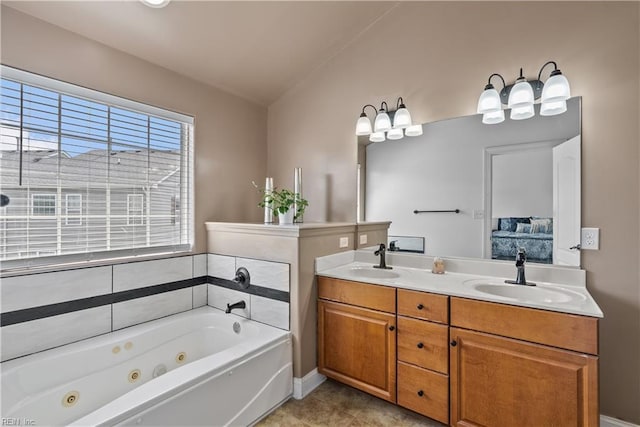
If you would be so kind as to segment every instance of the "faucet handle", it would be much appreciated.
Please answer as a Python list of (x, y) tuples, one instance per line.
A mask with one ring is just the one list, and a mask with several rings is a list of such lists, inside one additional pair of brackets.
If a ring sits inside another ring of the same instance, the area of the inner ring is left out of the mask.
[(516, 262), (520, 262), (524, 263), (526, 260), (526, 252), (525, 248), (521, 248), (523, 247), (519, 248), (516, 257)]

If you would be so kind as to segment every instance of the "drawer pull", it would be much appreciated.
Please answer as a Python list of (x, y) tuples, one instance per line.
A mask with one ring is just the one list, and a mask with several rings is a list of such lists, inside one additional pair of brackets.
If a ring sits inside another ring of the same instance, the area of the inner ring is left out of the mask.
[(454, 347), (458, 344), (457, 343), (455, 340), (452, 340), (450, 343), (451, 346)]
[(388, 329), (391, 331), (394, 331), (395, 330), (395, 326), (391, 325), (391, 327), (390, 325)]
[(422, 304), (418, 304), (417, 307), (418, 310), (422, 310), (424, 307), (424, 305)]
[(423, 390), (419, 390), (417, 393), (418, 396), (422, 397), (424, 394)]
[(420, 342), (417, 344), (417, 348), (422, 349), (424, 346), (425, 345), (421, 342)]

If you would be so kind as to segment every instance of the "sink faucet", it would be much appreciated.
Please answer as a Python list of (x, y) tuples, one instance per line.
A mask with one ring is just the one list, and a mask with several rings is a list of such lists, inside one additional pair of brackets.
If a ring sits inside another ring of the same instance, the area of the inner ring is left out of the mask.
[(244, 300), (242, 300), (238, 302), (233, 304), (227, 304), (227, 308), (225, 311), (225, 313), (229, 314), (234, 309), (244, 309), (246, 308), (246, 304)]
[(379, 256), (380, 256), (380, 265), (376, 265), (372, 266), (375, 268), (386, 269), (392, 269), (392, 267), (387, 266), (386, 263), (386, 248), (384, 243), (380, 243), (379, 245), (379, 249), (374, 252), (374, 255)]
[(525, 276), (525, 270), (526, 252), (524, 248), (520, 248), (516, 256), (516, 260), (517, 276), (515, 281), (505, 280), (505, 283), (530, 286), (535, 286), (536, 284), (532, 282), (527, 282)]

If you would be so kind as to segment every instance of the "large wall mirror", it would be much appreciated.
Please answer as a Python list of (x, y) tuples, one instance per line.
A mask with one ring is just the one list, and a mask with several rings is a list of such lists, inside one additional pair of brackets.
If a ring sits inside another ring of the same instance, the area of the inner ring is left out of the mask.
[(539, 105), (533, 118), (517, 121), (508, 119), (497, 125), (482, 124), (480, 115), (466, 116), (424, 124), (422, 136), (370, 144), (366, 137), (359, 138), (359, 200), (358, 219), (366, 221), (391, 221), (389, 232), (392, 250), (424, 253), (428, 255), (513, 260), (518, 249), (525, 248), (529, 262), (576, 266), (580, 266), (580, 253), (576, 247), (580, 241), (580, 162), (581, 98), (569, 99), (566, 112), (556, 116), (539, 116)]

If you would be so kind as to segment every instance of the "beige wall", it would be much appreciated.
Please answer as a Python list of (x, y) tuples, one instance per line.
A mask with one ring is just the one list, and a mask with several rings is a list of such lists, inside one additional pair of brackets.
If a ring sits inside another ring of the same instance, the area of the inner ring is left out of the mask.
[(262, 213), (256, 205), (259, 198), (250, 181), (260, 182), (265, 177), (266, 139), (266, 108), (187, 78), (160, 67), (3, 6), (1, 12), (1, 44), (0, 59), (4, 64), (145, 103), (195, 116), (195, 202), (196, 252), (206, 251), (205, 221), (259, 221)]
[(602, 413), (640, 423), (640, 368), (639, 201), (640, 191), (639, 160), (640, 67), (639, 4), (635, 2), (620, 3), (572, 2), (563, 3), (479, 2), (464, 3), (402, 2), (352, 44), (317, 70), (303, 82), (269, 107), (267, 172), (279, 183), (290, 183), (294, 166), (303, 168), (305, 196), (311, 202), (304, 220), (355, 220), (357, 148), (354, 127), (362, 105), (403, 97), (416, 122), (423, 122), (475, 113), (477, 99), (489, 75), (496, 71), (513, 80), (521, 66), (531, 78), (547, 60), (555, 60), (571, 82), (573, 95), (583, 96), (583, 170), (582, 225), (601, 228), (601, 249), (596, 252), (583, 252), (583, 266), (588, 272), (588, 287), (606, 314), (600, 328), (600, 392)]

